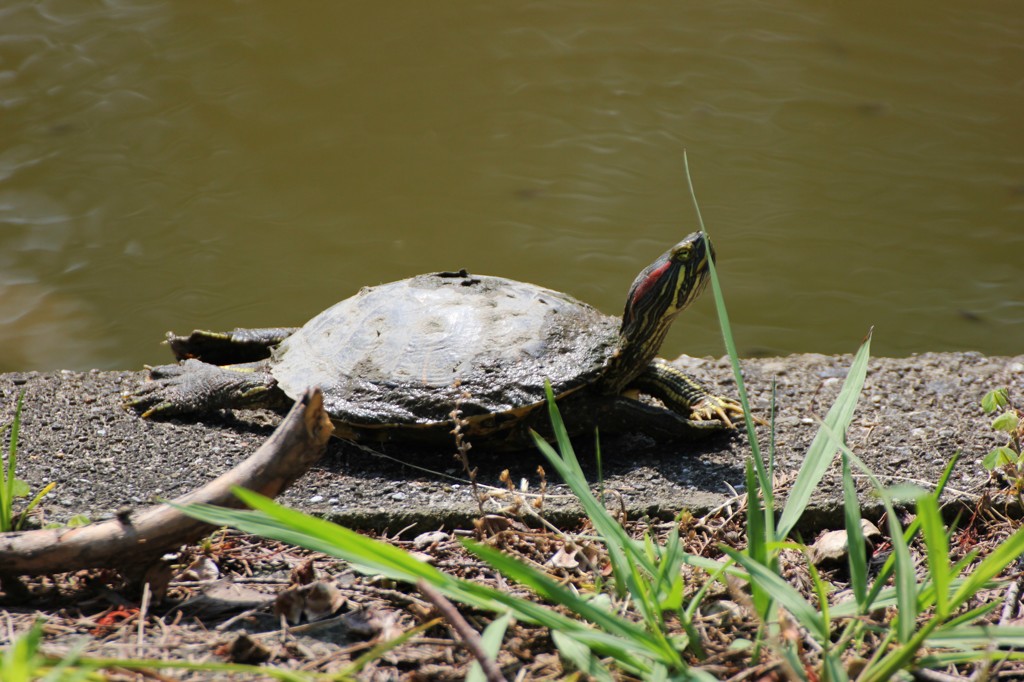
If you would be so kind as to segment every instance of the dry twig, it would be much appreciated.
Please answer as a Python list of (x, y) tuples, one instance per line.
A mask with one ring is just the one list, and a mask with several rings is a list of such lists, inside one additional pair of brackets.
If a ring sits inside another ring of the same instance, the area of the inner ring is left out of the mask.
[[(0, 563), (6, 576), (58, 573), (96, 567), (134, 568), (145, 567), (167, 552), (198, 539), (210, 531), (209, 525), (187, 516), (168, 504), (161, 504), (137, 515), (126, 516), (73, 529), (48, 529), (19, 533), (0, 534)], [(323, 408), (322, 396), (319, 390), (312, 390), (297, 402), (280, 426), (258, 450), (240, 465), (198, 490), (176, 499), (177, 504), (205, 503), (236, 508), (241, 503), (230, 490), (236, 485), (274, 498), (302, 475), (323, 453), (333, 428)]]
[(419, 580), (416, 587), (426, 599), (430, 601), (453, 627), (466, 647), (478, 661), (488, 682), (507, 682), (497, 664), (484, 650), (482, 641), (479, 634), (468, 623), (449, 600), (445, 597), (435, 588), (423, 580)]

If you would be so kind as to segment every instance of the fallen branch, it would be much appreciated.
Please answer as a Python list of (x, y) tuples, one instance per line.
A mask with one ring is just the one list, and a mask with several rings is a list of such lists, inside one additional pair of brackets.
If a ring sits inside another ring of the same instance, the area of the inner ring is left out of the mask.
[[(211, 530), (209, 525), (184, 515), (167, 504), (160, 504), (138, 514), (123, 514), (114, 519), (73, 529), (52, 529), (0, 534), (0, 578), (7, 576), (47, 574), (102, 567), (122, 568), (145, 567), (166, 553), (201, 538)], [(176, 504), (206, 503), (225, 507), (240, 507), (240, 503), (231, 492), (233, 485), (251, 489), (269, 497), (276, 497), (309, 469), (324, 452), (333, 427), (323, 408), (322, 394), (315, 388), (297, 402), (277, 429), (255, 453), (239, 465), (198, 490), (175, 499)]]

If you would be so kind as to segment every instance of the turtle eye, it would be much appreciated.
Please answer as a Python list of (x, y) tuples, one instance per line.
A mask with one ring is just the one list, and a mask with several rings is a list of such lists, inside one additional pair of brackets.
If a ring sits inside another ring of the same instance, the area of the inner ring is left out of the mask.
[(683, 262), (688, 261), (692, 253), (692, 247), (689, 243), (679, 245), (672, 250), (671, 256), (672, 260)]

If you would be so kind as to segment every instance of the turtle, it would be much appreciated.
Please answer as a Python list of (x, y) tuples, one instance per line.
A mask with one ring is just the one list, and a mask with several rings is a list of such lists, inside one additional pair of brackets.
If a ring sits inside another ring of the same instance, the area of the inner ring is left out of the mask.
[(230, 332), (193, 331), (189, 336), (166, 335), (178, 363), (149, 368), (149, 380), (125, 399), (126, 405), (148, 418), (197, 415), (223, 408), (267, 408), (284, 411), (310, 387), (319, 386), (338, 437), (355, 441), (451, 442), (453, 425), (457, 423), (464, 439), (484, 441), (506, 449), (529, 444), (529, 431), (546, 427), (545, 386), (548, 381), (570, 433), (579, 433), (599, 425), (602, 432), (643, 432), (658, 440), (700, 436), (734, 427), (731, 419), (744, 412), (737, 400), (714, 395), (686, 373), (656, 355), (673, 321), (705, 288), (714, 251), (707, 236), (701, 230), (685, 237), (640, 272), (631, 285), (622, 318), (611, 317), (565, 293), (504, 278), (471, 274), (464, 270), (436, 272), (363, 289), (315, 316), (301, 328), (236, 329)]

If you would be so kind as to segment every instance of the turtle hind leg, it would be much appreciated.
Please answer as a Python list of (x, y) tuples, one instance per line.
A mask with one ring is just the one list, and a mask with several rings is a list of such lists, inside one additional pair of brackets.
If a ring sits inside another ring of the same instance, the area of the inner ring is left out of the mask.
[(690, 420), (697, 421), (717, 421), (727, 427), (734, 427), (733, 419), (742, 420), (744, 412), (740, 403), (732, 398), (716, 396), (710, 393), (701, 383), (673, 365), (662, 359), (654, 359), (644, 371), (628, 387), (659, 399), (671, 410)]
[[(625, 395), (594, 395), (581, 391), (558, 399), (558, 409), (570, 435), (584, 435), (593, 437), (595, 427), (599, 428), (601, 434), (620, 434), (633, 433), (646, 435), (658, 442), (665, 442), (677, 440), (697, 441), (723, 432), (722, 424), (717, 421), (697, 421), (684, 414), (645, 403)], [(527, 429), (540, 433), (547, 440), (551, 441), (554, 435), (547, 416), (547, 410), (540, 409), (530, 414), (524, 422), (522, 436), (523, 445), (527, 440)]]
[(273, 348), (297, 330), (297, 328), (259, 328), (255, 329), (236, 329), (230, 332), (217, 332), (202, 330), (195, 330), (187, 336), (179, 336), (169, 332), (167, 336), (167, 343), (178, 360), (193, 359), (216, 365), (222, 365), (253, 362), (269, 358)]
[(603, 411), (600, 426), (602, 432), (617, 433), (628, 433), (633, 432), (646, 435), (659, 442), (678, 440), (697, 441), (723, 432), (723, 425), (715, 420), (703, 421), (691, 419), (677, 412), (663, 409), (623, 396), (614, 396), (610, 406)]
[(136, 411), (144, 417), (169, 417), (179, 415), (208, 413), (217, 409), (240, 408), (266, 408), (278, 410), (290, 404), (270, 373), (266, 361), (221, 367), (190, 358), (178, 364), (150, 368), (150, 379), (135, 392), (124, 397), (125, 406)]

